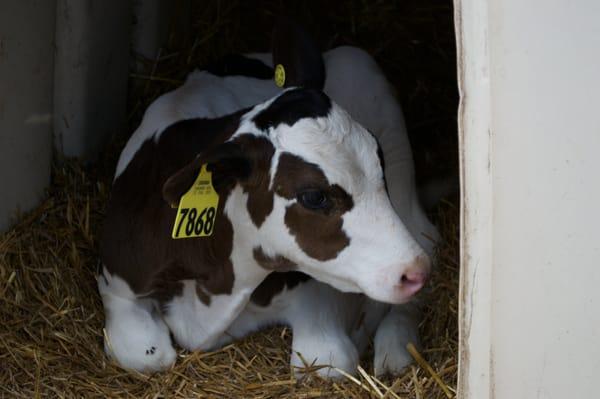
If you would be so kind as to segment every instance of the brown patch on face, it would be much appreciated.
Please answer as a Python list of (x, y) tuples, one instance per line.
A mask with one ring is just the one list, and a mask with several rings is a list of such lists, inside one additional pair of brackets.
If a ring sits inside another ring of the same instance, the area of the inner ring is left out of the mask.
[(233, 140), (234, 143), (239, 144), (252, 163), (252, 173), (249, 179), (242, 183), (242, 187), (247, 194), (248, 192), (247, 207), (248, 211), (253, 222), (259, 228), (272, 211), (273, 207), (273, 191), (269, 190), (270, 176), (269, 172), (273, 155), (275, 150), (271, 142), (266, 137), (260, 137), (250, 134), (243, 134)]
[(247, 201), (247, 207), (250, 217), (257, 228), (261, 226), (273, 209), (273, 192), (268, 189), (268, 180), (265, 186), (251, 190), (250, 189)]
[(276, 271), (280, 271), (280, 272), (293, 270), (297, 265), (292, 261), (280, 255), (272, 257), (265, 254), (261, 247), (257, 247), (253, 249), (253, 256), (254, 258), (260, 266), (268, 270)]
[(337, 258), (338, 253), (350, 244), (350, 240), (344, 232), (342, 228), (343, 222), (341, 217), (337, 217), (332, 220), (326, 215), (312, 215), (299, 204), (294, 204), (287, 208), (285, 218), (285, 223), (295, 237), (298, 244), (307, 255), (317, 260), (324, 261)]
[(291, 289), (301, 283), (310, 279), (309, 275), (299, 272), (286, 272), (282, 273), (274, 272), (269, 275), (266, 278), (253, 292), (250, 299), (252, 302), (260, 306), (267, 307), (271, 302), (273, 297), (279, 293), (285, 288)]
[(351, 242), (343, 230), (343, 214), (353, 208), (353, 201), (350, 195), (338, 185), (330, 185), (322, 170), (316, 165), (308, 162), (295, 155), (288, 153), (284, 153), (280, 156), (274, 181), (275, 193), (287, 199), (294, 199), (302, 192), (306, 190), (319, 190), (326, 194), (329, 204), (325, 209), (311, 210), (306, 208), (298, 202), (289, 205), (286, 209), (284, 221), (300, 247), (307, 255), (315, 259), (323, 261), (333, 259)]

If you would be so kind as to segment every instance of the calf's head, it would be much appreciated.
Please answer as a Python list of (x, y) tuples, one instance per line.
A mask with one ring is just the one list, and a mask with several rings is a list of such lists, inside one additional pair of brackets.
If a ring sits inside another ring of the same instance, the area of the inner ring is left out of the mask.
[(364, 293), (377, 300), (394, 303), (406, 302), (424, 283), (429, 270), (429, 259), (410, 234), (394, 211), (387, 195), (377, 143), (373, 136), (318, 89), (290, 89), (273, 99), (255, 107), (241, 117), (238, 128), (228, 141), (202, 154), (193, 162), (167, 180), (162, 190), (166, 201), (172, 204), (191, 186), (202, 164), (207, 164), (213, 175), (213, 184), (222, 197), (220, 217), (228, 218), (233, 227), (233, 247), (232, 258), (235, 270), (256, 268), (258, 272), (266, 270), (300, 270), (343, 291)]

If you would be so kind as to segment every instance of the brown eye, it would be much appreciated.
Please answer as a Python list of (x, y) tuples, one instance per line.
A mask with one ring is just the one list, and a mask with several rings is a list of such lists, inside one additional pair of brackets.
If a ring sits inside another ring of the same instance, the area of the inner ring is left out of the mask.
[(329, 204), (328, 198), (324, 192), (319, 190), (309, 190), (298, 194), (297, 199), (300, 204), (306, 208), (312, 210), (318, 210), (328, 208)]

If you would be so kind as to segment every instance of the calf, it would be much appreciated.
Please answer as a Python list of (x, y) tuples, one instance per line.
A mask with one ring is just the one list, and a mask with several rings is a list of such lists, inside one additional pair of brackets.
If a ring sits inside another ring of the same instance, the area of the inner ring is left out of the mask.
[[(106, 313), (106, 351), (125, 367), (141, 370), (155, 370), (167, 367), (175, 360), (169, 330), (179, 345), (189, 350), (209, 349), (267, 323), (289, 321), (294, 327), (294, 348), (314, 359), (352, 370), (366, 336), (384, 319), (376, 334), (376, 361), (379, 340), (386, 345), (399, 346), (392, 327), (400, 323), (405, 314), (369, 300), (355, 293), (364, 293), (376, 300), (391, 303), (405, 303), (422, 286), (429, 269), (428, 257), (413, 236), (423, 243), (420, 232), (436, 233), (423, 216), (416, 201), (409, 148), (401, 149), (408, 170), (399, 190), (407, 189), (399, 203), (410, 223), (402, 223), (387, 196), (376, 139), (317, 87), (324, 82), (323, 67), (308, 68), (276, 55), (276, 62), (288, 66), (287, 84), (306, 87), (282, 91), (269, 80), (204, 72), (193, 73), (183, 87), (161, 97), (151, 106), (121, 155), (107, 212), (101, 246), (103, 269), (98, 281)], [(173, 240), (170, 233), (178, 210), (171, 208), (192, 185), (203, 167), (212, 174), (212, 184), (219, 197), (212, 236)], [(403, 129), (401, 114), (377, 68), (363, 52), (346, 48), (324, 56), (330, 73), (337, 60), (354, 53), (375, 71), (374, 81), (384, 82), (386, 97), (373, 100), (391, 101), (391, 120)], [(294, 323), (290, 314), (308, 318), (340, 319), (329, 328), (334, 332), (318, 346), (310, 331), (301, 332), (302, 323)], [(376, 125), (384, 122), (366, 112), (373, 123), (370, 127), (384, 144), (386, 129)], [(312, 280), (274, 296), (276, 290), (308, 278), (306, 274), (329, 286)], [(309, 305), (302, 311), (297, 309), (311, 297), (323, 312)], [(365, 328), (356, 325), (361, 311), (367, 311)], [(350, 306), (338, 313), (341, 298)], [(305, 274), (272, 274), (291, 270), (301, 271)], [(404, 131), (388, 130), (387, 135), (405, 135)], [(329, 75), (326, 86), (341, 76)], [(297, 354), (291, 361), (299, 365)], [(347, 350), (348, 361), (341, 359)], [(385, 356), (387, 347), (378, 351)]]

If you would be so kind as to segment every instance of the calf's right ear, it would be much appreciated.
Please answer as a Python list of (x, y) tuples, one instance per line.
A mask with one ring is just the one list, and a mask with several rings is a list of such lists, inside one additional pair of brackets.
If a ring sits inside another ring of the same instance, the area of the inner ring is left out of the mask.
[(273, 64), (277, 72), (278, 65), (282, 65), (285, 75), (283, 82), (283, 87), (302, 87), (323, 90), (325, 79), (325, 68), (321, 52), (319, 48), (311, 37), (299, 24), (288, 18), (284, 17), (280, 17), (274, 26), (272, 47), (273, 59)]
[(236, 183), (247, 179), (251, 174), (252, 165), (250, 161), (244, 154), (239, 145), (228, 141), (205, 153), (199, 155), (192, 161), (169, 177), (165, 182), (162, 188), (163, 199), (171, 206), (178, 204), (180, 199), (192, 186), (200, 172), (203, 165), (207, 164), (207, 169), (212, 175), (212, 183), (216, 192), (220, 194), (224, 193), (235, 186)]

